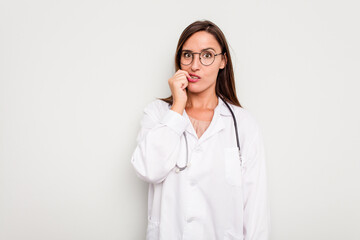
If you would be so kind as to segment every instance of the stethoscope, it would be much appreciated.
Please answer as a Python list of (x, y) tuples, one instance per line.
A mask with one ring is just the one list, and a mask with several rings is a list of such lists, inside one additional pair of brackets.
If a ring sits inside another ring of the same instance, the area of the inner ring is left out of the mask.
[[(242, 162), (240, 154), (240, 146), (238, 133), (237, 126), (237, 122), (234, 114), (232, 110), (226, 101), (221, 97), (220, 97), (230, 111), (233, 119), (235, 130), (237, 146), (239, 155), (240, 165), (241, 167), (242, 163)], [(187, 138), (185, 132), (183, 133), (186, 144), (186, 163), (184, 167), (179, 167), (176, 162), (176, 172), (178, 173), (183, 170), (190, 166), (190, 164), (188, 161), (188, 145)]]

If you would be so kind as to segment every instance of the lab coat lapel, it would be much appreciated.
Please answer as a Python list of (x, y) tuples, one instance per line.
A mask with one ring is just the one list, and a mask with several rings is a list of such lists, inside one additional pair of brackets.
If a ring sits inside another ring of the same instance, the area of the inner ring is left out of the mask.
[[(196, 138), (197, 138), (197, 134), (196, 134), (195, 130), (192, 125), (190, 119), (185, 110), (184, 109), (182, 116), (189, 121), (189, 123), (186, 129), (185, 130), (187, 133), (192, 135)], [(168, 107), (169, 111), (171, 109), (171, 105), (169, 103)]]
[[(200, 143), (211, 137), (223, 129), (225, 126), (223, 119), (224, 115), (226, 117), (232, 116), (231, 115), (225, 104), (219, 96), (218, 99), (218, 104), (217, 106), (214, 110), (214, 115), (212, 120), (208, 128), (199, 139)], [(190, 123), (187, 127), (185, 131), (189, 134), (193, 135), (196, 139), (198, 138), (196, 132), (191, 123), (190, 119), (185, 110), (184, 109), (183, 115)]]
[(212, 120), (208, 128), (200, 138), (199, 140), (199, 144), (200, 144), (213, 136), (223, 129), (224, 129), (225, 125), (223, 119), (223, 118), (220, 113), (223, 106), (223, 105), (222, 101), (221, 104), (219, 99), (219, 104), (214, 111), (214, 115)]
[(196, 139), (197, 137), (197, 135), (193, 126), (191, 123), (190, 119), (185, 110), (184, 109), (183, 116), (184, 117), (190, 122), (187, 127), (185, 131), (189, 134), (193, 135)]
[[(199, 140), (199, 144), (205, 141), (216, 134), (224, 128), (225, 126), (223, 119), (224, 116), (227, 116), (226, 107), (224, 103), (221, 99), (222, 98), (218, 97), (218, 104), (214, 110), (214, 113), (213, 118), (208, 128), (207, 129), (200, 138)], [(186, 130), (189, 134), (193, 135), (196, 139), (198, 138), (196, 133), (192, 125), (193, 124), (189, 124)], [(188, 116), (184, 110), (184, 116), (190, 121), (189, 117)]]

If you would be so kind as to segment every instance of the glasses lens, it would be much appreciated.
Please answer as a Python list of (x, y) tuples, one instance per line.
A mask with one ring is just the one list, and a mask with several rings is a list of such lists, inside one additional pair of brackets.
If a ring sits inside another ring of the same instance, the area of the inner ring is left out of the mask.
[(215, 58), (215, 53), (214, 53), (211, 51), (204, 51), (202, 52), (201, 53), (201, 60), (202, 64), (207, 65), (208, 65), (212, 64)]
[(181, 56), (180, 60), (181, 64), (188, 65), (191, 63), (193, 58), (193, 54), (189, 52), (185, 51), (183, 51), (181, 55)]

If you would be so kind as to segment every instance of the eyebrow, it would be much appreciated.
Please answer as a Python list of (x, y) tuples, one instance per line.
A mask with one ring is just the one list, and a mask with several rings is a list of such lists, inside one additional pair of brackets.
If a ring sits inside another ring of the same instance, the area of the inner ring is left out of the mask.
[[(202, 49), (201, 51), (208, 50), (210, 49), (214, 51), (215, 52), (216, 52), (215, 49), (211, 48), (204, 48), (206, 49)], [(192, 52), (192, 51), (187, 49), (183, 49), (183, 51), (187, 51)]]

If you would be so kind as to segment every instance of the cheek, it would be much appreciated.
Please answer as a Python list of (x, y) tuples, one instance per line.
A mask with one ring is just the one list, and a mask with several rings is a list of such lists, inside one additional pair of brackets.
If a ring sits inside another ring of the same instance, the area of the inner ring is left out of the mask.
[(182, 65), (180, 63), (180, 70), (184, 70), (189, 72), (191, 68), (191, 67), (189, 64), (188, 66)]
[(215, 81), (217, 77), (219, 69), (216, 67), (214, 67), (210, 69), (209, 70), (207, 73), (207, 77), (208, 77), (210, 81), (211, 78), (211, 81)]

